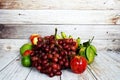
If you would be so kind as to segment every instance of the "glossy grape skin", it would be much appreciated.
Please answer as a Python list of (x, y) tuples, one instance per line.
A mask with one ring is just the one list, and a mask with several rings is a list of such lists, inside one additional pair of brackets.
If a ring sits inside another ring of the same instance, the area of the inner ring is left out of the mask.
[(72, 38), (68, 39), (58, 39), (57, 41), (53, 35), (50, 36), (40, 37), (38, 39), (37, 45), (34, 45), (32, 51), (33, 49), (33, 51), (30, 56), (31, 56), (32, 66), (35, 67), (36, 67), (36, 69), (42, 73), (46, 74), (51, 77), (56, 76), (54, 75), (60, 76), (62, 73), (61, 69), (62, 71), (62, 69), (66, 69), (70, 68), (70, 60), (72, 56), (73, 58), (76, 54), (76, 46), (75, 48), (76, 44), (75, 46), (76, 43)]

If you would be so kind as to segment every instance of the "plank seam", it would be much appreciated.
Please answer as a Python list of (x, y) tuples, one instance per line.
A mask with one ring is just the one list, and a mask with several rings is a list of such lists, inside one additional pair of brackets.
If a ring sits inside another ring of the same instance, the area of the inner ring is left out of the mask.
[(89, 64), (88, 67), (87, 67), (89, 72), (90, 72), (95, 80), (98, 80), (96, 76), (94, 74), (89, 67)]
[(10, 62), (3, 68), (0, 70), (0, 73), (2, 71), (10, 64), (19, 56), (21, 55), (17, 55), (17, 57), (16, 57)]
[(61, 76), (60, 75), (60, 80), (62, 80)]
[(27, 79), (33, 68), (31, 68), (28, 74), (25, 79), (26, 80), (27, 80)]

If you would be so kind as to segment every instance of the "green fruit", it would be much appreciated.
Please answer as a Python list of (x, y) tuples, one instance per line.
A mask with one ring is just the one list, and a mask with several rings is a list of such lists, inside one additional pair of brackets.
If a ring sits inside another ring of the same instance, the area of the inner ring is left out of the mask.
[(95, 55), (93, 50), (92, 50), (90, 46), (88, 46), (86, 50), (86, 54), (85, 54), (87, 58), (88, 64), (91, 64), (94, 60)]
[(77, 41), (77, 43), (80, 44), (81, 40), (78, 36)]
[(66, 36), (65, 32), (61, 32), (61, 35), (63, 39), (67, 38), (67, 34)]
[(86, 47), (81, 47), (79, 51), (79, 55), (84, 56), (85, 58), (85, 53)]
[(60, 35), (57, 35), (56, 33), (56, 39), (61, 39)]
[(28, 67), (32, 66), (31, 65), (31, 63), (30, 56), (25, 56), (21, 59), (23, 60), (21, 61), (23, 66)]
[(95, 55), (97, 55), (97, 50), (95, 46), (91, 45), (90, 46), (92, 50), (93, 50)]
[(23, 45), (20, 49), (20, 53), (23, 57), (24, 52), (27, 50), (31, 50), (32, 48), (32, 44), (31, 43), (27, 43)]
[(69, 38), (73, 38), (70, 34), (69, 37)]

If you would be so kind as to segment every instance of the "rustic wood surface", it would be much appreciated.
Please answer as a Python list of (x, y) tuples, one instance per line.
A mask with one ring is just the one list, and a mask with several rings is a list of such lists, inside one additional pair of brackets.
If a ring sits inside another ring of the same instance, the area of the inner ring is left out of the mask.
[(41, 36), (45, 36), (49, 34), (54, 34), (55, 27), (56, 28), (58, 29), (58, 33), (59, 35), (61, 31), (66, 32), (66, 34), (70, 34), (67, 36), (71, 35), (75, 38), (80, 37), (82, 41), (86, 41), (94, 36), (95, 37), (93, 43), (94, 44), (95, 44), (98, 50), (106, 50), (111, 51), (109, 50), (116, 51), (120, 51), (120, 36), (119, 38), (120, 34), (120, 26), (118, 25), (17, 25), (19, 24), (13, 25), (2, 25), (1, 23), (0, 28), (1, 26), (0, 34), (0, 38), (3, 39), (28, 39), (31, 34), (36, 33), (40, 34)]
[[(62, 72), (63, 74), (59, 77), (56, 76), (52, 78), (50, 78), (47, 76), (38, 72), (36, 69), (32, 68), (26, 68), (21, 65), (21, 59), (19, 53), (19, 49), (24, 43), (28, 42), (28, 39), (0, 39), (0, 63), (3, 63), (1, 64), (0, 65), (0, 80), (31, 80), (35, 79), (34, 80), (40, 79), (41, 80), (49, 80), (47, 79), (54, 80), (119, 80), (120, 76), (120, 52), (106, 51), (98, 51), (98, 55), (93, 63), (94, 64), (89, 65), (87, 69), (84, 73), (80, 74), (75, 74), (73, 73), (69, 70), (63, 70)], [(14, 58), (13, 56), (14, 54)]]
[(61, 31), (62, 33), (62, 31), (67, 33), (69, 37), (69, 35), (71, 35), (75, 38), (79, 37), (77, 36), (82, 37), (80, 38), (85, 40), (86, 38), (87, 40), (93, 36), (95, 36), (95, 40), (118, 40), (120, 39), (119, 35), (120, 37), (120, 25), (31, 25), (33, 24), (27, 25), (21, 25), (17, 24), (11, 25), (6, 25), (8, 24), (2, 25), (2, 24), (0, 25), (1, 29), (0, 38), (9, 38), (22, 39), (29, 38), (29, 36), (33, 33), (37, 33), (41, 35), (41, 36), (45, 36), (49, 34), (54, 34), (55, 28), (59, 29), (58, 30), (58, 34), (60, 34)]
[(79, 10), (83, 9), (81, 10), (85, 9), (83, 10), (88, 9), (92, 9), (96, 10), (100, 9), (105, 10), (111, 10), (120, 9), (120, 0), (0, 0), (0, 8), (3, 9), (37, 9), (35, 10), (40, 9), (55, 9), (53, 10), (58, 9), (72, 9)]
[(0, 24), (120, 24), (120, 10), (0, 10)]
[[(0, 80), (120, 80), (120, 0), (0, 0)], [(93, 43), (97, 48), (98, 52), (96, 53), (98, 54), (94, 62), (90, 65), (88, 65), (87, 69), (84, 73), (80, 74), (75, 74), (70, 71), (72, 70), (63, 70), (61, 76), (56, 76), (52, 78), (50, 78), (44, 74), (39, 73), (35, 68), (26, 68), (21, 65), (21, 57), (19, 51), (20, 47), (25, 43), (29, 41), (28, 39), (31, 34), (34, 33), (38, 33), (43, 36), (54, 34), (54, 30), (57, 26), (59, 34), (62, 31), (72, 35), (76, 38), (79, 36), (82, 40), (82, 42), (87, 40), (93, 36), (95, 36), (95, 40), (94, 38)]]

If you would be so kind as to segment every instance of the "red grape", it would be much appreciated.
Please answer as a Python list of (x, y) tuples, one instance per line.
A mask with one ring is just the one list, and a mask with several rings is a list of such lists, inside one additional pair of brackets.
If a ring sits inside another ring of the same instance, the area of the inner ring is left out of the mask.
[(56, 75), (60, 75), (62, 74), (61, 70), (63, 69), (67, 69), (70, 68), (70, 61), (71, 57), (75, 56), (76, 54), (76, 42), (72, 39), (74, 38), (62, 39), (55, 39), (54, 35), (52, 35), (50, 36), (40, 37), (38, 39), (37, 45), (33, 45), (32, 53), (30, 54), (31, 58), (32, 64), (33, 67), (37, 67), (35, 68), (42, 73), (46, 74), (51, 77), (52, 77)]

